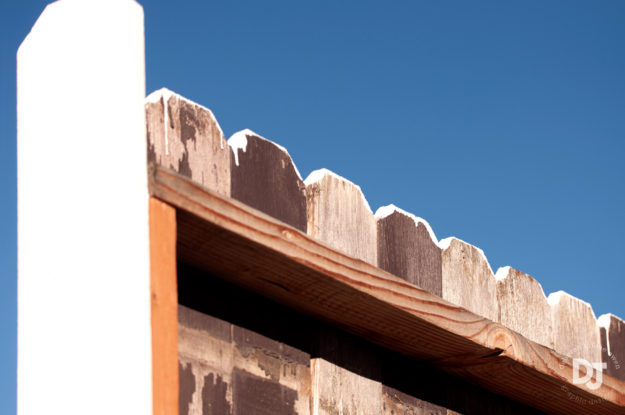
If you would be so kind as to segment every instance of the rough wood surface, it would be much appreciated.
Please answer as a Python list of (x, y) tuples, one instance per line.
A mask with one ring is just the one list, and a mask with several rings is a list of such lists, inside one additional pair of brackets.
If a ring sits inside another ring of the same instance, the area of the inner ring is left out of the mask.
[(497, 284), (493, 272), (482, 250), (476, 247), (456, 238), (448, 238), (441, 241), (442, 253), (442, 297), (451, 303), (459, 305), (477, 314), (496, 322), (499, 317), (499, 308), (497, 298)]
[(618, 379), (625, 380), (625, 321), (611, 314), (604, 314), (598, 318), (598, 324), (600, 329), (600, 333), (602, 349), (602, 360), (606, 365), (606, 373)]
[(380, 414), (382, 409), (381, 359), (374, 347), (358, 338), (341, 331), (321, 325), (319, 329), (314, 331), (312, 355), (317, 357), (311, 360), (312, 382), (312, 414)]
[(500, 316), (498, 321), (505, 326), (521, 334), (530, 340), (548, 347), (553, 347), (553, 335), (551, 309), (541, 286), (536, 280), (529, 275), (509, 267), (502, 267), (497, 272), (497, 295), (499, 304)]
[(586, 414), (625, 414), (625, 383), (607, 375), (597, 390), (573, 383), (572, 359), (529, 340), (503, 326), (450, 303), (372, 265), (339, 252), (276, 220), (235, 200), (225, 198), (163, 168), (152, 168), (150, 184), (152, 194), (177, 207), (179, 260), (224, 278), (274, 301), (333, 324), (381, 346), (428, 363), (492, 392), (552, 414), (580, 413), (580, 405), (591, 402), (582, 409)]
[(442, 265), (441, 250), (438, 246), (436, 238), (426, 221), (391, 205), (379, 209), (376, 213), (378, 257), (378, 266), (383, 269), (437, 295), (442, 297)]
[(228, 141), (232, 150), (231, 157), (231, 197), (259, 210), (306, 233), (306, 194), (304, 184), (288, 152), (282, 147), (268, 140), (249, 130), (243, 130), (233, 135)]
[(178, 413), (178, 395), (177, 322), (176, 247), (176, 212), (174, 208), (154, 198), (149, 199), (150, 262), (151, 320), (152, 350), (153, 415), (173, 415)]
[[(257, 413), (266, 413), (286, 415), (309, 415), (311, 379), (309, 355), (282, 343), (226, 321), (180, 305), (179, 320), (179, 353), (180, 365), (186, 373), (191, 373), (190, 379), (180, 383), (181, 415), (243, 415)], [(181, 375), (181, 380), (187, 379)]]
[(382, 386), (380, 382), (372, 380), (331, 363), (321, 358), (316, 358), (311, 361), (312, 379), (312, 413), (321, 415), (348, 414), (380, 414), (383, 406), (382, 397)]
[(146, 100), (146, 118), (148, 149), (148, 160), (168, 168), (172, 169), (214, 191), (226, 196), (230, 196), (230, 151), (223, 133), (212, 112), (208, 109), (166, 89), (162, 89), (152, 93)]
[(597, 363), (602, 361), (601, 346), (599, 331), (594, 313), (591, 306), (587, 303), (562, 291), (549, 294), (548, 300), (552, 311), (552, 319), (554, 348), (557, 352), (570, 357), (584, 359), (591, 363)]
[[(275, 355), (281, 355), (294, 362), (307, 360), (311, 358), (322, 359), (343, 369), (340, 373), (363, 377), (371, 381), (382, 383), (383, 387), (392, 390), (406, 402), (404, 415), (424, 407), (440, 406), (464, 413), (523, 415), (544, 415), (544, 413), (492, 393), (441, 371), (426, 363), (417, 362), (412, 358), (375, 345), (360, 337), (352, 335), (309, 316), (237, 286), (213, 274), (190, 267), (181, 262), (179, 266), (179, 299), (181, 303), (203, 313), (232, 323), (235, 327), (243, 327), (254, 332), (257, 338), (270, 338), (290, 347), (277, 348), (269, 346), (268, 351)], [(246, 344), (260, 346), (267, 343), (253, 341)], [(369, 397), (361, 393), (358, 399), (365, 402)], [(352, 384), (358, 380), (346, 380)], [(375, 414), (384, 413), (381, 408)]]
[(327, 170), (323, 169), (311, 173), (306, 180), (308, 232), (309, 235), (322, 241), (340, 251), (373, 265), (377, 265), (377, 254), (376, 225), (374, 216), (360, 188), (351, 182)]

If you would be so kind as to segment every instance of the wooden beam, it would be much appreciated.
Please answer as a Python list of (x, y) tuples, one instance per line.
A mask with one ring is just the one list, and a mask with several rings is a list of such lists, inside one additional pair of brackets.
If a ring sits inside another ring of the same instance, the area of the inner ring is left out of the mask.
[(150, 259), (151, 326), (152, 332), (152, 371), (153, 415), (178, 415), (179, 384), (178, 361), (178, 336), (176, 262), (176, 209), (154, 198), (150, 198), (149, 205)]
[(213, 193), (169, 170), (151, 167), (150, 188), (152, 194), (177, 208), (178, 240), (178, 259), (195, 267), (205, 270), (278, 302), (326, 321), (389, 349), (397, 351), (437, 367), (493, 392), (551, 414), (625, 414), (625, 383), (606, 375), (598, 389), (573, 384), (573, 369), (572, 360), (530, 340), (503, 326), (446, 301), (372, 265), (339, 252), (293, 228), (239, 202)]

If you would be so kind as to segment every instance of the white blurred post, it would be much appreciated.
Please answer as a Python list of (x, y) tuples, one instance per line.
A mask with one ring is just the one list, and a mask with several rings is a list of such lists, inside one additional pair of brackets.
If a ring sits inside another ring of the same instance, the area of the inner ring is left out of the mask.
[(19, 49), (17, 57), (18, 141), (18, 414), (25, 415), (48, 413), (59, 414), (150, 414), (152, 410), (148, 210), (144, 101), (145, 87), (143, 10), (134, 0), (59, 0), (46, 8)]

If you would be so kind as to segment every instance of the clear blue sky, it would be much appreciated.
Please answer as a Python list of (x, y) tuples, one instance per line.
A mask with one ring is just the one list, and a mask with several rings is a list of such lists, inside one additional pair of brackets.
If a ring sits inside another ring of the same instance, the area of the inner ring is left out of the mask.
[[(391, 202), (428, 220), (439, 238), (455, 235), (482, 248), (494, 269), (508, 264), (538, 278), (547, 294), (562, 289), (591, 303), (597, 316), (608, 311), (625, 318), (625, 23), (625, 1), (515, 1), (446, 1), (344, 2), (326, 1), (238, 2), (145, 1), (147, 93), (165, 86), (212, 109), (227, 136), (248, 127), (288, 148), (302, 174), (326, 166), (360, 185), (373, 209)], [(1, 56), (0, 77), (0, 195), (0, 269), (0, 414), (15, 412), (16, 296), (16, 171), (15, 52), (47, 2), (2, 0), (0, 7)]]

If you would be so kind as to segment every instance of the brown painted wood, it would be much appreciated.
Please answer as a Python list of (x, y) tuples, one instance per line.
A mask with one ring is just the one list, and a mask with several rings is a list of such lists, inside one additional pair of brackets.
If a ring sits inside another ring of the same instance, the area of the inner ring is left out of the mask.
[(146, 101), (146, 119), (148, 150), (148, 160), (174, 170), (187, 177), (218, 193), (226, 196), (230, 196), (230, 151), (221, 128), (210, 110), (166, 89), (162, 89), (151, 94)]
[(306, 233), (306, 196), (304, 184), (289, 154), (285, 149), (249, 130), (245, 130), (237, 133), (228, 140), (230, 145), (234, 139), (237, 143), (244, 142), (243, 148), (232, 147), (231, 160), (231, 197), (259, 210)]
[(480, 249), (461, 240), (454, 238), (449, 238), (440, 243), (447, 248), (442, 250), (442, 297), (449, 302), (459, 305), (477, 314), (496, 322), (499, 317), (499, 307), (497, 299), (497, 284), (493, 273), (484, 254)]
[(508, 266), (497, 271), (497, 294), (500, 312), (499, 323), (519, 333), (530, 340), (548, 347), (553, 347), (553, 335), (551, 309), (541, 286), (536, 280), (529, 275)]
[(150, 271), (152, 349), (153, 413), (157, 415), (169, 415), (178, 414), (179, 406), (179, 395), (178, 391), (179, 383), (177, 324), (176, 245), (176, 210), (172, 207), (161, 201), (151, 197), (149, 201), (150, 261)]
[(191, 364), (185, 364), (179, 363), (179, 415), (191, 415), (190, 410), (193, 399), (193, 395), (196, 390), (196, 381)]
[[(219, 319), (199, 313), (183, 306), (178, 307), (178, 357), (183, 368), (185, 377), (181, 377), (180, 387), (181, 403), (181, 415), (232, 414), (231, 389), (231, 375), (234, 365), (231, 324)], [(183, 277), (179, 272), (179, 279)]]
[(313, 237), (328, 244), (338, 250), (373, 265), (377, 265), (377, 254), (376, 225), (374, 216), (359, 186), (327, 170), (323, 169), (313, 172), (306, 180), (308, 234)]
[(387, 271), (438, 296), (442, 296), (442, 263), (441, 250), (433, 239), (434, 235), (430, 233), (425, 222), (397, 208), (393, 208), (391, 214), (380, 216), (376, 212), (378, 259), (378, 266)]
[[(260, 413), (264, 410), (271, 410), (275, 413), (294, 413), (305, 415), (309, 413), (311, 384), (310, 355), (286, 344), (230, 322), (197, 311), (184, 306), (179, 306), (179, 357), (181, 364), (193, 373), (194, 382), (186, 382), (196, 389), (190, 391), (181, 389), (181, 395), (187, 396), (191, 395), (193, 399), (187, 403), (185, 415), (237, 414)], [(283, 394), (284, 402), (280, 401), (280, 396), (271, 396), (276, 393)], [(190, 276), (182, 272), (179, 277), (183, 279)]]
[(599, 322), (602, 350), (602, 360), (606, 365), (606, 373), (618, 379), (625, 380), (625, 321), (611, 314), (607, 314), (599, 317), (598, 322)]
[(552, 312), (552, 319), (554, 348), (557, 352), (569, 357), (584, 359), (591, 363), (597, 363), (602, 361), (600, 334), (594, 313), (590, 304), (565, 292), (561, 291), (549, 295), (548, 299)]
[(363, 261), (344, 254), (270, 217), (235, 200), (225, 198), (163, 168), (152, 168), (150, 187), (152, 194), (177, 207), (179, 260), (224, 278), (277, 302), (333, 324), (384, 347), (428, 363), (495, 393), (552, 414), (578, 413), (585, 402), (595, 403), (583, 406), (584, 414), (625, 414), (625, 383), (606, 375), (600, 388), (592, 391), (584, 385), (572, 385), (572, 360), (532, 341), (505, 327), (453, 304)]
[(287, 387), (277, 382), (257, 376), (243, 370), (235, 369), (233, 375), (233, 415), (240, 415), (256, 414), (263, 415), (299, 415), (296, 408), (297, 391)]

